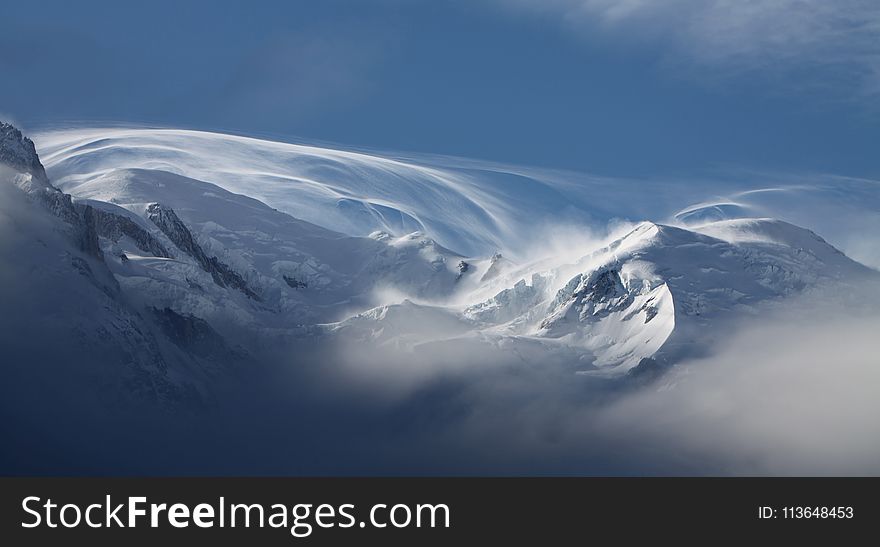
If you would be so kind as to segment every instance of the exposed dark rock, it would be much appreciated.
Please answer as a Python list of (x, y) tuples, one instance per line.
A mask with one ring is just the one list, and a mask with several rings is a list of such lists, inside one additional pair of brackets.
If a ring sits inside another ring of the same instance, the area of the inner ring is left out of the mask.
[(227, 358), (234, 353), (228, 346), (222, 336), (214, 330), (208, 322), (203, 319), (193, 315), (179, 313), (167, 307), (163, 309), (149, 308), (164, 334), (176, 345), (181, 349), (193, 355), (213, 360)]
[(303, 288), (307, 288), (308, 286), (307, 282), (298, 280), (294, 277), (285, 275), (283, 277), (285, 281), (291, 288), (298, 289)]
[(572, 295), (573, 298), (587, 297), (590, 301), (598, 303), (605, 302), (617, 297), (624, 296), (627, 292), (620, 278), (618, 270), (608, 269), (598, 273), (594, 278), (585, 284), (583, 288)]
[(96, 230), (98, 235), (116, 242), (124, 236), (129, 237), (139, 249), (156, 257), (167, 258), (172, 257), (159, 240), (132, 220), (124, 216), (100, 209), (90, 207)]
[(103, 254), (100, 248), (98, 237), (97, 223), (96, 216), (96, 210), (92, 207), (87, 205), (82, 208), (81, 214), (82, 222), (80, 248), (88, 254), (97, 258), (103, 258)]
[(44, 167), (39, 159), (32, 140), (22, 135), (21, 131), (10, 124), (0, 121), (0, 163), (8, 165), (18, 171), (31, 174), (36, 179), (48, 185), (48, 179)]
[(456, 281), (460, 280), (466, 273), (470, 271), (470, 264), (463, 260), (457, 264), (458, 274), (456, 278)]
[[(540, 328), (545, 329), (553, 327), (556, 323), (573, 320), (580, 321), (594, 321), (607, 316), (612, 313), (625, 310), (632, 304), (634, 297), (624, 285), (618, 269), (611, 267), (607, 267), (587, 275), (581, 273), (574, 277), (558, 292), (550, 307), (551, 311), (563, 309), (568, 305), (568, 310), (562, 315), (555, 315), (541, 322)], [(635, 313), (631, 313), (621, 319), (630, 320)]]
[(657, 359), (649, 357), (645, 357), (640, 360), (638, 364), (627, 372), (627, 377), (634, 380), (639, 384), (648, 384), (659, 378), (671, 367), (661, 359)]
[(30, 179), (18, 183), (21, 189), (44, 206), (56, 216), (71, 226), (71, 234), (80, 249), (87, 254), (99, 259), (103, 258), (98, 242), (91, 208), (87, 206), (79, 210), (74, 206), (70, 195), (65, 194), (50, 184), (44, 168), (39, 158), (32, 140), (26, 137), (16, 128), (8, 123), (0, 122), (0, 164), (7, 165), (17, 172), (30, 175)]
[(147, 217), (182, 251), (196, 260), (200, 267), (212, 276), (214, 283), (221, 287), (231, 287), (239, 290), (254, 300), (261, 301), (260, 296), (249, 288), (245, 280), (236, 272), (215, 257), (207, 255), (186, 226), (179, 218), (173, 210), (158, 203), (148, 205), (147, 212)]

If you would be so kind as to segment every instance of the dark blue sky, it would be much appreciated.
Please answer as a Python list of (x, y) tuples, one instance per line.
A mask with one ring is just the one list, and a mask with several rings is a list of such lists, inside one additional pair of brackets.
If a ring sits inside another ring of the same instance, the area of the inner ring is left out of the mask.
[(0, 53), (0, 114), (28, 128), (71, 122), (128, 122), (219, 130), (289, 139), (319, 140), (372, 148), (447, 154), (616, 175), (667, 175), (730, 167), (830, 172), (869, 177), (880, 177), (880, 118), (877, 111), (880, 86), (880, 40), (873, 34), (880, 12), (858, 0), (842, 0), (833, 19), (819, 1), (772, 0), (766, 12), (739, 13), (720, 0), (673, 0), (661, 8), (643, 0), (617, 5), (609, 0), (331, 1), (226, 2), (18, 2), (4, 3)]

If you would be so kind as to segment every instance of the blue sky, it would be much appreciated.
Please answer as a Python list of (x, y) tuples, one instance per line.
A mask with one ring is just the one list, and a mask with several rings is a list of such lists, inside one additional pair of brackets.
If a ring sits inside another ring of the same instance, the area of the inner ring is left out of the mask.
[(259, 2), (21, 2), (4, 4), (0, 52), (0, 115), (28, 128), (71, 122), (127, 122), (219, 130), (285, 139), (314, 140), (381, 149), (446, 154), (620, 176), (687, 175), (731, 167), (880, 177), (880, 3), (869, 0), (665, 0), (478, 0), (460, 1), (386, 0)]

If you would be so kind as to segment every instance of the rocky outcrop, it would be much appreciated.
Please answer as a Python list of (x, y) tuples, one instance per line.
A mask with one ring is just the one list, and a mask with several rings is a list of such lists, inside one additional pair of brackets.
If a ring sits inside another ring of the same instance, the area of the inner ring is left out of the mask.
[(88, 205), (82, 206), (81, 215), (82, 221), (80, 231), (80, 248), (86, 253), (97, 258), (104, 258), (99, 244), (97, 227), (96, 210)]
[(630, 303), (631, 296), (622, 282), (619, 271), (615, 269), (606, 269), (598, 272), (585, 280), (572, 297), (577, 300), (582, 315), (591, 315), (606, 314), (617, 309), (624, 308)]
[(632, 304), (634, 297), (623, 283), (618, 269), (612, 267), (600, 269), (587, 275), (578, 273), (564, 288), (559, 291), (550, 307), (551, 315), (541, 323), (541, 329), (548, 329), (561, 322), (571, 320), (578, 322), (595, 321), (615, 312), (624, 310)]
[(490, 259), (490, 264), (483, 276), (481, 277), (480, 281), (487, 281), (499, 276), (506, 269), (509, 264), (507, 260), (502, 257), (501, 253), (495, 252)]
[(10, 124), (0, 121), (0, 163), (8, 166), (20, 174), (15, 182), (22, 190), (45, 207), (54, 215), (70, 225), (70, 233), (80, 250), (98, 259), (103, 259), (98, 240), (93, 209), (89, 206), (75, 207), (70, 195), (64, 193), (51, 185), (31, 139), (23, 136), (21, 132)]
[(284, 275), (283, 278), (287, 285), (295, 289), (307, 288), (309, 284), (305, 281), (302, 281), (292, 276)]
[(0, 163), (7, 165), (20, 172), (30, 174), (38, 181), (48, 185), (48, 179), (44, 167), (40, 161), (32, 140), (22, 135), (21, 131), (10, 124), (0, 121)]
[(171, 208), (158, 203), (152, 203), (147, 208), (146, 212), (147, 218), (155, 224), (180, 250), (193, 258), (203, 270), (210, 274), (215, 284), (221, 287), (229, 287), (239, 290), (252, 299), (260, 301), (260, 296), (249, 287), (244, 279), (236, 272), (215, 257), (207, 255), (196, 240), (191, 232)]
[(172, 256), (155, 236), (125, 216), (108, 211), (89, 207), (91, 211), (90, 215), (94, 221), (97, 234), (114, 242), (118, 242), (123, 236), (130, 238), (139, 249), (153, 256), (163, 258), (172, 258)]
[(210, 360), (218, 361), (227, 360), (232, 356), (238, 356), (233, 350), (228, 347), (223, 337), (213, 329), (209, 323), (202, 318), (189, 314), (179, 313), (167, 307), (162, 309), (154, 308), (149, 308), (157, 323), (167, 338), (182, 350), (192, 355)]

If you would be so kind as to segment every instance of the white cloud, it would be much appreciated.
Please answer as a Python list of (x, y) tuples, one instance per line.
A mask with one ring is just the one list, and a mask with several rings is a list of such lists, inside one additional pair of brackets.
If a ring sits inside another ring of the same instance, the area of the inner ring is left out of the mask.
[[(880, 382), (879, 285), (867, 278), (859, 283), (827, 286), (760, 308), (760, 313), (728, 323), (725, 335), (707, 355), (680, 363), (655, 382), (607, 382), (573, 374), (574, 365), (563, 356), (529, 354), (525, 346), (494, 345), (490, 339), (458, 339), (453, 343), (428, 343), (408, 349), (393, 347), (373, 348), (360, 342), (334, 347), (319, 359), (321, 372), (309, 382), (298, 381), (331, 406), (353, 415), (375, 415), (380, 425), (370, 435), (380, 437), (385, 423), (392, 423), (396, 433), (393, 453), (383, 456), (418, 472), (515, 474), (762, 475), (880, 475), (880, 401), (876, 390)], [(413, 319), (411, 331), (436, 335), (436, 324)], [(368, 466), (371, 453), (358, 460)]]
[(852, 95), (868, 95), (880, 93), (880, 3), (872, 0), (701, 0), (496, 0), (509, 7), (532, 12), (536, 11), (557, 18), (579, 34), (658, 47), (664, 63), (699, 69), (703, 75), (709, 68), (726, 75), (752, 73), (789, 80), (795, 75), (798, 85), (833, 85), (846, 88)]
[[(772, 475), (876, 475), (880, 470), (880, 408), (875, 389), (880, 379), (880, 363), (877, 358), (880, 347), (875, 334), (880, 326), (880, 317), (853, 304), (813, 303), (804, 298), (781, 313), (765, 315), (765, 320), (734, 333), (711, 358), (685, 363), (666, 379), (672, 389), (644, 390), (612, 405), (601, 416), (598, 430), (630, 447), (633, 452), (646, 445), (673, 467), (679, 465), (693, 472)], [(861, 298), (876, 300), (876, 286), (867, 285)]]

